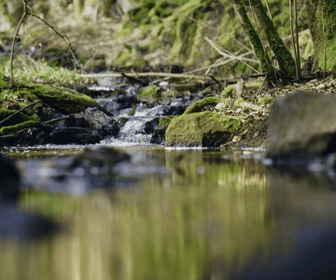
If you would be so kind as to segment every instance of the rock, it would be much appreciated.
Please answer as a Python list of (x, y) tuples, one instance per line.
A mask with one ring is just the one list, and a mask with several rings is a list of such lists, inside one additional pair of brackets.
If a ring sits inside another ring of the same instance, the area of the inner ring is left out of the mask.
[(39, 238), (52, 233), (60, 227), (57, 224), (41, 216), (33, 214), (26, 213), (20, 210), (16, 206), (16, 202), (18, 201), (20, 189), (20, 174), (14, 163), (8, 159), (0, 156), (0, 176), (1, 180), (0, 189), (0, 237), (2, 238), (33, 239)]
[[(49, 159), (41, 162), (30, 163), (23, 168), (23, 179), (24, 187), (28, 189), (34, 189), (44, 191), (48, 191), (81, 195), (97, 188), (109, 188), (113, 187), (117, 175), (113, 168), (119, 163), (130, 161), (130, 155), (113, 148), (101, 147), (97, 149), (87, 149), (75, 156), (67, 156)], [(39, 174), (38, 170), (42, 165), (45, 171)]]
[(88, 144), (94, 144), (99, 142), (104, 139), (103, 138), (97, 131), (86, 128), (74, 127), (71, 127), (67, 128), (58, 128), (53, 131), (50, 136), (50, 143), (59, 144), (79, 144), (83, 145)]
[(108, 116), (107, 115), (96, 108), (87, 108), (83, 114), (86, 119), (87, 119), (88, 123), (88, 127), (89, 127), (94, 130), (98, 131), (98, 133), (104, 137), (111, 136), (116, 136), (119, 132), (122, 125), (122, 123), (116, 118)]
[(275, 101), (269, 118), (268, 137), (269, 141), (268, 150), (268, 157), (275, 159), (300, 160), (306, 160), (336, 152), (336, 95), (323, 95), (311, 92), (304, 92), (300, 91), (288, 96), (282, 97)]
[(19, 190), (19, 186), (20, 176), (18, 171), (14, 163), (10, 160), (1, 156), (0, 157), (0, 176), (1, 180), (0, 189), (0, 204), (10, 202), (16, 202), (18, 198)]
[(161, 118), (159, 123), (155, 129), (155, 130), (151, 138), (150, 143), (153, 144), (161, 145), (165, 143), (165, 134), (168, 127), (171, 121), (172, 117), (166, 116)]
[(172, 120), (166, 131), (166, 146), (205, 147), (217, 147), (227, 142), (235, 131), (240, 127), (240, 122), (238, 118), (223, 115), (216, 113), (206, 111), (197, 113), (185, 114)]

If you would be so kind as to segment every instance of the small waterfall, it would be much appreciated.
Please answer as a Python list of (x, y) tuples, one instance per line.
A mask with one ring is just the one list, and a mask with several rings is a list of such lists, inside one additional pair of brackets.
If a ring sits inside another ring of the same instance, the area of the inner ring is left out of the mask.
[(123, 145), (136, 144), (149, 144), (152, 136), (152, 134), (148, 133), (147, 128), (148, 124), (155, 118), (142, 117), (134, 116), (130, 117), (120, 130), (118, 138), (112, 138), (103, 140), (103, 144), (119, 144)]

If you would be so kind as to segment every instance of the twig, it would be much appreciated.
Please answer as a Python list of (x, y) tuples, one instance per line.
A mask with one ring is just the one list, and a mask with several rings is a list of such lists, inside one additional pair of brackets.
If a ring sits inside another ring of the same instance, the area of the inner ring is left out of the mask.
[(72, 56), (75, 69), (77, 69), (76, 64), (77, 66), (77, 60), (72, 49), (70, 40), (69, 40), (67, 36), (61, 34), (51, 25), (46, 21), (33, 13), (31, 8), (27, 3), (28, 0), (22, 0), (23, 8), (23, 13), (17, 26), (13, 39), (11, 48), (10, 63), (10, 82), (13, 82), (13, 61), (15, 42), (21, 27), (27, 15), (30, 15), (40, 20), (54, 31), (68, 46), (71, 56)]
[(48, 124), (59, 121), (64, 120), (68, 118), (69, 118), (68, 114), (67, 116), (61, 117), (54, 119), (43, 122), (43, 124)]
[(298, 26), (298, 22), (297, 5), (297, 0), (294, 0), (294, 4), (295, 22), (295, 27), (296, 43), (296, 47), (297, 65), (296, 63), (297, 79), (300, 80), (301, 78), (301, 73), (300, 56), (300, 48), (299, 41)]
[(215, 43), (213, 41), (206, 37), (207, 42), (220, 54), (226, 57), (234, 58), (238, 60), (244, 64), (249, 68), (257, 73), (259, 72), (251, 66), (246, 63), (245, 61), (247, 61), (259, 63), (260, 62), (253, 59), (250, 59), (246, 58), (242, 59), (241, 57), (233, 55), (233, 54), (228, 51), (221, 48)]
[(51, 25), (46, 21), (40, 17), (34, 14), (30, 11), (30, 15), (40, 20), (50, 28), (67, 44), (71, 55), (73, 59), (73, 63), (76, 70), (78, 65), (76, 56), (75, 55), (72, 49), (71, 44), (72, 44), (67, 36), (60, 33)]
[(15, 43), (17, 37), (21, 26), (24, 21), (24, 20), (27, 15), (27, 0), (22, 0), (23, 6), (23, 13), (17, 26), (12, 42), (10, 60), (10, 81), (12, 84), (13, 80), (13, 59)]
[(324, 13), (324, 5), (321, 6), (322, 20), (323, 35), (324, 45), (324, 72), (323, 76), (325, 79), (326, 75), (326, 68), (327, 70), (326, 63), (326, 41), (325, 30)]
[(270, 19), (273, 21), (272, 15), (269, 7), (268, 0), (265, 0), (266, 5)]
[(28, 108), (37, 104), (38, 103), (43, 102), (42, 100), (38, 100), (34, 102), (29, 104), (26, 106), (17, 111), (10, 115), (6, 118), (0, 121), (0, 125), (2, 125), (2, 124), (10, 119), (21, 112)]

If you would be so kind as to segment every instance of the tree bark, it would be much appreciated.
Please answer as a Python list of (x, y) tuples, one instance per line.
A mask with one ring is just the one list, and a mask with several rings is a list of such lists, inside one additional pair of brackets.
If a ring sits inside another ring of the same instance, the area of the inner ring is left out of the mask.
[(314, 59), (313, 70), (317, 70), (320, 69), (328, 71), (332, 71), (336, 66), (336, 20), (336, 5), (335, 1), (325, 0), (307, 0), (306, 3), (307, 8), (309, 17), (309, 28), (312, 38), (314, 46)]
[(244, 3), (240, 0), (233, 0), (232, 2), (237, 15), (245, 32), (248, 36), (255, 53), (256, 56), (259, 60), (261, 64), (261, 70), (270, 74), (273, 74), (274, 71), (269, 59), (265, 51), (264, 50), (262, 43), (258, 34), (252, 24), (247, 15), (247, 12)]
[(274, 54), (278, 62), (281, 72), (289, 76), (296, 76), (296, 69), (295, 62), (290, 52), (278, 34), (273, 24), (272, 20), (268, 17), (267, 12), (265, 8), (262, 4), (260, 0), (251, 0), (251, 3), (257, 15), (259, 21), (262, 27), (265, 32), (267, 39)]

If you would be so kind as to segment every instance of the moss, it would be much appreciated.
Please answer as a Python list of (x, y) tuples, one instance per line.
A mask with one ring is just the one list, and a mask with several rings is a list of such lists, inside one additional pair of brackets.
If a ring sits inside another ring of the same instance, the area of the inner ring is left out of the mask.
[(231, 84), (227, 86), (226, 86), (224, 90), (222, 91), (221, 96), (224, 98), (230, 97), (234, 98), (235, 97), (234, 94), (235, 84)]
[(137, 94), (138, 98), (141, 100), (161, 100), (162, 98), (161, 88), (155, 85), (151, 85), (149, 86), (140, 88)]
[(168, 146), (211, 147), (219, 146), (228, 141), (234, 132), (240, 128), (240, 120), (237, 118), (216, 113), (210, 112), (201, 112), (197, 113), (193, 113), (181, 116), (172, 120), (166, 132), (166, 145)]
[(167, 128), (171, 122), (173, 118), (179, 117), (177, 116), (165, 116), (161, 118), (159, 123), (157, 127), (157, 128), (161, 129), (163, 128)]
[(185, 115), (198, 112), (206, 111), (213, 108), (214, 107), (218, 104), (224, 101), (223, 100), (223, 99), (215, 97), (208, 97), (196, 102), (188, 108), (186, 110), (184, 113), (184, 115)]
[(295, 76), (296, 72), (295, 62), (293, 57), (274, 27), (273, 23), (270, 19), (267, 13), (266, 9), (259, 0), (251, 0), (252, 5), (254, 8), (257, 15), (259, 21), (262, 27), (266, 34), (267, 39), (274, 54), (279, 64), (279, 68), (285, 75), (290, 76)]
[(9, 126), (5, 126), (1, 128), (0, 129), (0, 133), (1, 135), (5, 135), (13, 133), (19, 131), (23, 129), (34, 127), (40, 124), (36, 121), (26, 121), (24, 122)]
[(240, 107), (243, 102), (245, 102), (244, 98), (240, 97), (242, 98), (238, 98), (234, 103), (234, 107)]
[[(84, 110), (89, 107), (95, 107), (103, 111), (108, 114), (108, 113), (103, 107), (90, 97), (84, 94), (79, 93), (75, 91), (64, 88), (48, 85), (29, 83), (20, 83), (22, 84), (17, 84), (13, 87), (17, 90), (17, 94), (24, 98), (31, 99), (35, 94), (36, 99), (40, 99), (46, 104), (52, 107), (60, 112), (65, 114), (74, 113), (78, 113)], [(11, 84), (6, 86), (11, 87)]]
[(274, 98), (272, 97), (263, 97), (258, 100), (258, 104), (269, 104), (273, 102)]
[(15, 110), (11, 110), (4, 108), (0, 107), (0, 120), (2, 120), (9, 116), (15, 112)]

